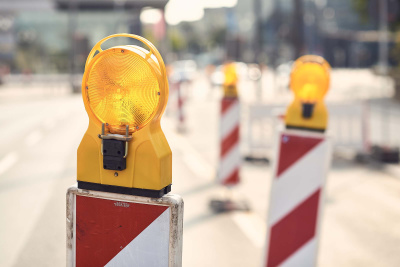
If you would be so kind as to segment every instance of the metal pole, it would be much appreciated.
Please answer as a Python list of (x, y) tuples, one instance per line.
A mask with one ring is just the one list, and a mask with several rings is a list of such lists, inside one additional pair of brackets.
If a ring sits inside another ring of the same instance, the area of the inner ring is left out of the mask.
[(73, 92), (77, 92), (78, 90), (77, 85), (76, 87), (74, 79), (75, 73), (75, 54), (76, 50), (75, 43), (75, 32), (77, 25), (77, 5), (76, 0), (70, 0), (68, 8), (69, 8), (68, 21), (68, 32), (70, 48), (69, 51), (69, 81)]
[(261, 102), (262, 100), (262, 76), (261, 57), (263, 46), (263, 41), (262, 20), (262, 5), (261, 0), (254, 0), (254, 8), (255, 22), (254, 43), (254, 63), (257, 64), (259, 69), (261, 73), (261, 75), (259, 79), (255, 81), (256, 89), (256, 99)]
[(273, 74), (273, 85), (274, 95), (277, 91), (277, 70), (280, 52), (280, 48), (279, 50), (280, 45), (279, 28), (281, 24), (281, 16), (280, 1), (278, 0), (274, 0), (274, 13), (276, 14), (274, 18), (274, 23), (273, 27), (274, 35), (278, 37), (276, 39), (274, 42), (274, 53), (270, 56), (272, 56), (272, 64), (274, 73)]
[(121, 21), (122, 23), (124, 18), (125, 0), (115, 0), (113, 1), (114, 5), (114, 13), (115, 13), (117, 18), (115, 24), (115, 29), (114, 31), (115, 33), (120, 32), (119, 27), (120, 29)]
[[(387, 85), (386, 80), (388, 73), (388, 60), (389, 52), (388, 43), (389, 39), (388, 26), (388, 0), (380, 0), (379, 3), (379, 73), (383, 76), (382, 85), (382, 94), (384, 89)], [(381, 109), (381, 136), (383, 145), (390, 144), (390, 132), (389, 134), (390, 128), (390, 106), (387, 111), (384, 104)]]
[(304, 17), (303, 1), (301, 0), (293, 0), (294, 15), (293, 26), (292, 28), (293, 32), (293, 42), (295, 54), (295, 59), (299, 58), (301, 56), (304, 51), (304, 24), (303, 15)]

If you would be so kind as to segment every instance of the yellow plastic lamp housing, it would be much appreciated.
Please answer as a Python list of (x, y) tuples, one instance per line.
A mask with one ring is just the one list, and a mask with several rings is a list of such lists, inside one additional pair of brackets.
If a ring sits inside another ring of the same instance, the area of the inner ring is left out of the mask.
[(237, 88), (238, 77), (235, 63), (234, 62), (230, 62), (230, 63), (225, 64), (223, 68), (224, 76), (223, 91), (224, 89), (224, 97), (231, 98), (237, 98), (238, 95)]
[(328, 113), (324, 102), (324, 98), (329, 89), (330, 83), (330, 70), (331, 68), (328, 62), (320, 56), (310, 55), (306, 55), (295, 61), (291, 74), (290, 87), (294, 94), (294, 100), (287, 110), (285, 118), (287, 128), (293, 128), (306, 129), (319, 131), (323, 131), (327, 128)]
[[(164, 62), (154, 45), (142, 37), (130, 34), (116, 34), (104, 38), (95, 45), (88, 57), (82, 82), (82, 94), (85, 107), (89, 117), (89, 126), (78, 149), (78, 169), (77, 173), (78, 187), (88, 189), (140, 195), (149, 195), (154, 196), (161, 195), (169, 191), (172, 180), (172, 156), (170, 148), (160, 126), (160, 120), (166, 106), (168, 98), (168, 84)], [(120, 171), (106, 169), (103, 163), (102, 139), (98, 136), (126, 136), (127, 125), (129, 129), (130, 140), (126, 143), (126, 168)], [(150, 49), (148, 50), (138, 46), (130, 45), (116, 46), (102, 51), (101, 44), (112, 37), (129, 37), (140, 41)], [(104, 134), (102, 129), (104, 124)]]

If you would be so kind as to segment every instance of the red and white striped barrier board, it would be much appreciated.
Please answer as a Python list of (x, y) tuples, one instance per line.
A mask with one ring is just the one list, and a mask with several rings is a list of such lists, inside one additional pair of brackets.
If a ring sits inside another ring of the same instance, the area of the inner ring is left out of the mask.
[(171, 267), (180, 267), (182, 254), (182, 236), (183, 202), (179, 196), (169, 194), (159, 199), (83, 190), (72, 187), (68, 190), (67, 199), (67, 244), (68, 266), (105, 266), (110, 267), (114, 266)]
[(330, 164), (331, 150), (331, 140), (323, 134), (306, 131), (285, 130), (279, 133), (279, 138), (276, 158), (274, 169), (269, 206), (266, 253), (267, 253), (265, 266), (269, 267), (278, 266), (316, 266), (318, 240), (318, 235), (323, 203), (323, 194), (325, 181)]
[(177, 101), (178, 103), (178, 86), (179, 86), (177, 82), (171, 82), (170, 80), (169, 87), (169, 94), (167, 107), (167, 111), (173, 114), (175, 113), (178, 106)]
[(226, 186), (230, 186), (238, 184), (240, 180), (239, 174), (241, 162), (240, 145), (240, 130), (239, 126), (240, 120), (240, 107), (238, 98), (223, 98), (221, 104), (220, 134), (221, 145), (220, 154), (220, 161), (218, 179), (221, 184)]

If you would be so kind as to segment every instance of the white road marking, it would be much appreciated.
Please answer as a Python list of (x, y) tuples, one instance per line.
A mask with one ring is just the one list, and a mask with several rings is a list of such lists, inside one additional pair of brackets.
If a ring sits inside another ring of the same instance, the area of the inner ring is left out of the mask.
[(252, 212), (236, 212), (231, 215), (233, 220), (236, 224), (253, 244), (256, 248), (261, 248), (265, 245), (266, 237), (266, 232), (267, 226), (265, 222), (261, 217), (256, 214)]
[(1, 175), (11, 168), (17, 161), (18, 159), (18, 155), (15, 151), (8, 153), (2, 160), (1, 158), (0, 165), (0, 175)]
[(32, 132), (26, 137), (25, 141), (26, 145), (30, 147), (36, 144), (43, 138), (43, 134), (38, 130)]

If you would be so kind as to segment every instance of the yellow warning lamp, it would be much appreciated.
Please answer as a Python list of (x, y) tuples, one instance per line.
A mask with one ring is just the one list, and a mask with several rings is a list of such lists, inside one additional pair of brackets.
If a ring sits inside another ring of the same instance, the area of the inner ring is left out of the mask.
[(225, 98), (237, 98), (238, 96), (237, 87), (238, 77), (235, 63), (234, 62), (230, 62), (226, 64), (225, 64), (223, 68), (224, 76), (224, 81), (223, 85), (224, 95)]
[(327, 125), (328, 112), (324, 102), (324, 98), (330, 86), (330, 64), (320, 56), (310, 55), (306, 55), (295, 61), (291, 74), (290, 87), (295, 96), (294, 100), (287, 110), (285, 118), (286, 127), (289, 128), (306, 129), (324, 132)]
[[(130, 34), (116, 34), (107, 37), (98, 42), (91, 51), (87, 59), (82, 84), (82, 94), (85, 107), (89, 117), (89, 126), (82, 140), (78, 149), (77, 179), (79, 188), (93, 190), (153, 197), (160, 197), (171, 190), (172, 178), (172, 153), (160, 125), (160, 120), (167, 103), (169, 90), (165, 66), (162, 58), (155, 46), (143, 37)], [(126, 37), (135, 39), (147, 46), (148, 50), (138, 46), (132, 45), (115, 46), (102, 51), (101, 46), (105, 41), (115, 37)]]

